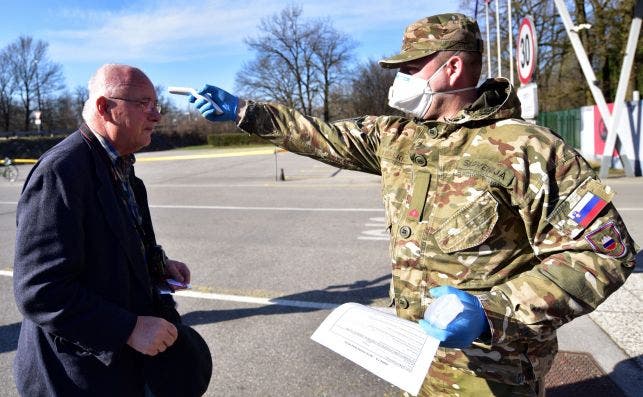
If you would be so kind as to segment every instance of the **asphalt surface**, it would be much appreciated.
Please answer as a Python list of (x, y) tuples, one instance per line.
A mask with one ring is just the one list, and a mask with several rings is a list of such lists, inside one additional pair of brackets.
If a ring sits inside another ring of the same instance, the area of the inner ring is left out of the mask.
[[(400, 390), (314, 342), (308, 339), (333, 306), (350, 301), (385, 307), (390, 274), (387, 243), (380, 193), (379, 177), (335, 168), (288, 153), (258, 154), (245, 150), (245, 155), (227, 157), (227, 152), (207, 150), (203, 151), (179, 151), (140, 154), (136, 166), (137, 174), (146, 182), (157, 238), (171, 258), (183, 261), (191, 267), (193, 291), (201, 293), (201, 297), (177, 297), (180, 312), (186, 323), (194, 326), (208, 341), (214, 360), (214, 372), (207, 396), (295, 396), (337, 396), (344, 395), (377, 396), (400, 395)], [(30, 166), (21, 164), (19, 180), (13, 184), (0, 178), (0, 299), (0, 396), (16, 396), (11, 371), (21, 317), (14, 304), (11, 273), (15, 236), (15, 209), (20, 190)], [(617, 206), (629, 209), (622, 212), (630, 231), (639, 242), (643, 241), (643, 206), (639, 198), (643, 183), (636, 180), (616, 180), (612, 185), (619, 193), (616, 199)], [(619, 362), (636, 356), (636, 345), (632, 353), (604, 332), (606, 350), (614, 354), (611, 362), (603, 366), (606, 373), (613, 372)], [(561, 347), (575, 346), (574, 322), (589, 321), (583, 329), (602, 330), (587, 316), (573, 322), (564, 330)], [(279, 299), (280, 304), (267, 304), (266, 299)], [(286, 180), (277, 181), (282, 169)], [(641, 294), (634, 289), (635, 297), (641, 301)], [(166, 156), (179, 156), (172, 159), (158, 159)]]

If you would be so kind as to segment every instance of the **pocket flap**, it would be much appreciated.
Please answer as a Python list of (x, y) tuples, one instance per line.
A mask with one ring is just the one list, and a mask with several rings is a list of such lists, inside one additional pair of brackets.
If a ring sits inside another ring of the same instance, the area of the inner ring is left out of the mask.
[(478, 199), (466, 206), (460, 209), (446, 220), (434, 234), (436, 242), (442, 252), (449, 253), (462, 250), (479, 245), (489, 237), (498, 219), (497, 208), (498, 204), (494, 197), (488, 192), (484, 192)]

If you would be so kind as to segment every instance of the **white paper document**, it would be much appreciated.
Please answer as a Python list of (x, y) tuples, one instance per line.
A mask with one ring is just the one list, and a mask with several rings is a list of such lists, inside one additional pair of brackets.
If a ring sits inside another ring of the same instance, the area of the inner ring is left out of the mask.
[(417, 395), (430, 366), (439, 344), (438, 340), (427, 335), (417, 323), (399, 318), (392, 314), (355, 303), (346, 303), (333, 310), (310, 338), (359, 365), (383, 379), (412, 394)]

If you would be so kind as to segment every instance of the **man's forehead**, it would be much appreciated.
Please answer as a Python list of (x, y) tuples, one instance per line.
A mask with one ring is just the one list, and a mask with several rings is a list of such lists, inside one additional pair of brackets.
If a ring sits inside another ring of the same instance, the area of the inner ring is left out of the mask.
[(141, 81), (139, 82), (129, 82), (113, 84), (112, 86), (113, 90), (117, 92), (128, 93), (136, 93), (141, 95), (145, 95), (146, 98), (151, 98), (156, 97), (155, 89), (150, 82)]

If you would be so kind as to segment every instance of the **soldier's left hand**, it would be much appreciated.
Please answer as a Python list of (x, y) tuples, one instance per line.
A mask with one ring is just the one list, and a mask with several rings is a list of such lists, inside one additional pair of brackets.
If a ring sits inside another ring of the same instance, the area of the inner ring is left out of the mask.
[[(435, 338), (441, 341), (440, 346), (451, 348), (466, 348), (471, 346), (472, 342), (481, 335), (489, 330), (489, 325), (486, 315), (478, 298), (473, 295), (466, 292), (450, 286), (443, 286), (432, 288), (429, 292), (434, 299), (444, 295), (451, 294), (455, 295), (460, 301), (465, 308), (443, 329), (425, 320), (420, 320), (419, 324), (426, 333)], [(436, 311), (441, 309), (437, 306)]]

